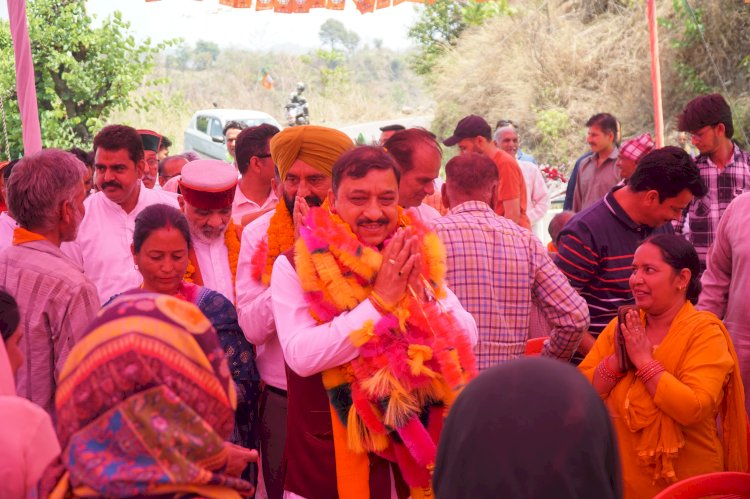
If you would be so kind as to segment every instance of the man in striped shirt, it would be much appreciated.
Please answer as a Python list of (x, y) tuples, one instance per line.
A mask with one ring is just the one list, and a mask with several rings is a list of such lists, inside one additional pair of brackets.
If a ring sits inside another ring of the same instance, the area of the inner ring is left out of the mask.
[(12, 246), (0, 252), (0, 286), (13, 296), (19, 304), (23, 334), (19, 343), (26, 359), (16, 374), (17, 394), (37, 404), (54, 416), (54, 404), (57, 378), (74, 343), (80, 340), (86, 328), (99, 309), (99, 300), (95, 286), (84, 276), (81, 268), (69, 261), (60, 249), (60, 242), (74, 240), (85, 211), (83, 201), (86, 196), (84, 184), (85, 165), (72, 154), (54, 149), (48, 149), (22, 159), (14, 169), (7, 186), (9, 205), (19, 225), (14, 231)]
[(494, 213), (499, 174), (493, 160), (481, 154), (467, 153), (451, 159), (446, 166), (446, 183), (443, 187), (443, 201), (451, 209), (446, 216), (435, 221), (433, 228), (446, 247), (448, 285), (476, 321), (479, 337), (475, 350), (480, 369), (486, 369), (525, 354), (532, 304), (539, 306), (553, 330), (541, 354), (569, 361), (588, 325), (588, 314), (585, 301), (577, 294), (546, 253), (539, 240), (529, 231)]
[(648, 236), (658, 233), (673, 233), (670, 221), (677, 219), (693, 198), (705, 195), (706, 187), (694, 162), (684, 150), (676, 147), (668, 147), (652, 151), (641, 159), (626, 186), (613, 188), (606, 196), (572, 218), (561, 231), (555, 262), (588, 304), (591, 320), (589, 333), (585, 334), (573, 361), (578, 364), (594, 344), (596, 337), (616, 315), (619, 306), (633, 303), (629, 282), (634, 251)]

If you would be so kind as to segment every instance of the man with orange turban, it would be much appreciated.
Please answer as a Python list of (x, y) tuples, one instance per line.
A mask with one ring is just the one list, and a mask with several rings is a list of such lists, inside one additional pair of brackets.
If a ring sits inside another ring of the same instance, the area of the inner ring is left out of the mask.
[(270, 283), (271, 270), (277, 257), (292, 247), (302, 219), (311, 206), (321, 205), (331, 187), (332, 165), (343, 153), (354, 147), (352, 140), (342, 132), (329, 128), (311, 125), (288, 128), (275, 135), (269, 142), (270, 155), (276, 165), (279, 201), (275, 209), (262, 215), (247, 225), (243, 231), (236, 280), (236, 293), (239, 323), (247, 339), (256, 346), (256, 363), (265, 387), (261, 402), (260, 446), (263, 487), (270, 499), (282, 499), (284, 482), (282, 462), (286, 438), (287, 406), (287, 382), (284, 357), (277, 337), (275, 324), (271, 310)]

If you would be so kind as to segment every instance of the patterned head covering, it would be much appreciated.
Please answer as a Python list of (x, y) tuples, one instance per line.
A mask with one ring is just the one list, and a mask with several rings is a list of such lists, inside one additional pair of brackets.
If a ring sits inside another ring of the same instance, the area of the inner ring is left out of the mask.
[(654, 149), (655, 143), (650, 134), (644, 133), (625, 142), (620, 149), (619, 155), (637, 162), (644, 156)]
[(224, 474), (228, 456), (223, 444), (233, 430), (236, 393), (218, 338), (208, 319), (194, 305), (174, 297), (149, 293), (123, 294), (104, 308), (89, 327), (84, 338), (72, 350), (61, 372), (56, 398), (57, 430), (63, 450), (62, 459), (73, 487), (88, 486), (98, 494), (115, 497), (152, 495), (204, 488), (222, 491), (227, 498), (252, 491), (252, 485), (242, 480)]
[(354, 147), (352, 140), (343, 132), (330, 128), (311, 125), (287, 128), (272, 137), (269, 144), (272, 158), (278, 168), (281, 180), (284, 181), (287, 173), (294, 163), (298, 159), (323, 172), (331, 177), (333, 164), (343, 153)]

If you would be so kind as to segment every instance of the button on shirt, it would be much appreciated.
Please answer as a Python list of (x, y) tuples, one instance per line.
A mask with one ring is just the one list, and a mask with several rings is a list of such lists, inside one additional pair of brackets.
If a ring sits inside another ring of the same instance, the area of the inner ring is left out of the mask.
[(84, 273), (96, 286), (101, 304), (106, 303), (113, 296), (137, 287), (142, 283), (142, 276), (135, 267), (131, 251), (135, 220), (138, 214), (149, 205), (161, 203), (179, 208), (177, 200), (164, 192), (146, 188), (141, 183), (138, 201), (135, 208), (128, 214), (119, 205), (109, 200), (102, 191), (88, 197), (84, 202), (86, 212), (79, 229), (76, 240), (70, 243), (63, 243), (61, 249), (72, 261), (84, 269)]
[(705, 269), (707, 253), (714, 241), (720, 220), (730, 202), (744, 192), (750, 191), (750, 154), (741, 150), (735, 143), (732, 160), (723, 169), (719, 169), (711, 160), (708, 155), (700, 155), (694, 160), (700, 171), (701, 178), (709, 189), (707, 195), (693, 200), (687, 207), (680, 219), (674, 222), (675, 233), (685, 234), (689, 241), (693, 243), (699, 256), (703, 270)]
[(246, 197), (240, 188), (240, 184), (238, 183), (236, 188), (235, 197), (232, 206), (232, 218), (234, 223), (238, 225), (242, 225), (242, 218), (246, 215), (265, 211), (273, 208), (277, 204), (278, 199), (275, 193), (271, 190), (266, 200), (260, 205)]
[(528, 231), (508, 220), (495, 214), (488, 204), (478, 201), (468, 201), (451, 209), (447, 215), (434, 223), (434, 230), (445, 245), (447, 257), (447, 282), (462, 304), (475, 317), (479, 334), (479, 341), (475, 350), (480, 370), (524, 355), (528, 333), (532, 304), (538, 304), (552, 327), (549, 342), (544, 346), (543, 355), (569, 360), (588, 325), (588, 314), (586, 303), (569, 284), (566, 278), (553, 263), (537, 238)]
[(219, 292), (234, 304), (235, 298), (234, 285), (228, 258), (228, 252), (223, 235), (210, 242), (205, 242), (193, 237), (193, 244), (204, 287)]

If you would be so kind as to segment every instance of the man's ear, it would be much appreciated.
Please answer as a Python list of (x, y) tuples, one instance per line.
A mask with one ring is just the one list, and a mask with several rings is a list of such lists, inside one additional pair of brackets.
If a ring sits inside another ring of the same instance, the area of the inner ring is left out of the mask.
[(493, 182), (490, 187), (490, 197), (489, 195), (490, 200), (489, 204), (490, 208), (494, 211), (497, 204), (498, 198), (498, 182)]
[(336, 213), (335, 201), (335, 197), (333, 193), (332, 189), (329, 189), (328, 193), (327, 193), (329, 209), (332, 213)]
[(143, 178), (146, 167), (146, 163), (145, 159), (141, 159), (135, 164), (136, 170), (136, 174), (137, 178), (141, 179)]
[(248, 170), (250, 170), (254, 173), (259, 174), (261, 169), (260, 164), (260, 160), (257, 156), (252, 156), (249, 161), (248, 164)]
[(451, 209), (450, 202), (447, 190), (447, 182), (442, 184), (441, 189), (441, 199), (443, 206), (447, 209)]

